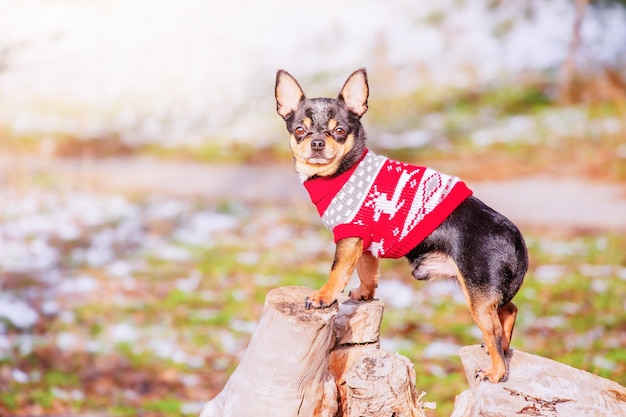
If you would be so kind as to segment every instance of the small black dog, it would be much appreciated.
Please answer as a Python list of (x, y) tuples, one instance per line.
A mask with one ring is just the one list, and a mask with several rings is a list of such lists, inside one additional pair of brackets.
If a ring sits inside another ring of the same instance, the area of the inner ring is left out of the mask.
[(412, 265), (415, 279), (451, 278), (457, 280), (464, 294), (472, 316), (483, 334), (486, 348), (492, 360), (492, 369), (477, 371), (476, 377), (498, 383), (508, 375), (504, 355), (509, 348), (518, 308), (511, 301), (521, 285), (528, 267), (528, 255), (522, 234), (512, 222), (477, 199), (461, 180), (427, 168), (414, 166), (376, 155), (366, 148), (366, 136), (360, 120), (367, 110), (369, 90), (365, 68), (350, 75), (336, 99), (326, 98), (307, 99), (295, 78), (282, 69), (277, 72), (275, 93), (278, 114), (285, 120), (296, 170), (319, 212), (323, 222), (335, 235), (336, 251), (328, 282), (305, 302), (306, 307), (324, 308), (330, 306), (345, 287), (356, 267), (361, 285), (350, 292), (351, 299), (366, 300), (373, 299), (378, 280), (378, 258), (385, 257), (397, 258), (405, 256)]

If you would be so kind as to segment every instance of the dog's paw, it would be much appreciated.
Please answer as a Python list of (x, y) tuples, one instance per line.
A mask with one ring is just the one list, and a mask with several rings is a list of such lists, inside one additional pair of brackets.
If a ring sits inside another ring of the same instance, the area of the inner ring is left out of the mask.
[(374, 291), (370, 291), (360, 287), (358, 288), (352, 289), (348, 294), (349, 298), (359, 301), (365, 301), (374, 299)]
[(506, 379), (505, 373), (499, 373), (492, 369), (482, 370), (484, 369), (476, 369), (474, 376), (476, 380), (483, 381), (488, 381), (495, 384), (500, 382)]
[(309, 297), (305, 297), (305, 307), (307, 310), (311, 308), (319, 309), (324, 308), (328, 308), (338, 301), (331, 297), (326, 298), (319, 296), (319, 292)]
[(490, 355), (489, 350), (488, 351), (487, 347), (485, 343), (482, 343), (480, 347), (481, 347), (482, 350), (485, 354)]

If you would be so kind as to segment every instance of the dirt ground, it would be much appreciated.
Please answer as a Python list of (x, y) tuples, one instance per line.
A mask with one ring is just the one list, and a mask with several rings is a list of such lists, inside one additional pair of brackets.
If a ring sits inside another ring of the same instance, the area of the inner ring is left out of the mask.
[[(128, 194), (155, 194), (204, 199), (212, 201), (234, 201), (260, 203), (307, 203), (309, 198), (288, 161), (279, 165), (223, 165), (164, 161), (146, 157), (130, 159), (126, 158), (61, 160), (27, 155), (0, 154), (0, 183), (15, 185), (38, 180), (59, 186), (106, 192), (120, 192)], [(583, 178), (559, 178), (546, 175), (538, 175), (500, 181), (468, 181), (475, 195), (519, 224), (532, 226), (561, 228), (626, 230), (626, 194), (623, 187), (617, 184), (603, 183)]]

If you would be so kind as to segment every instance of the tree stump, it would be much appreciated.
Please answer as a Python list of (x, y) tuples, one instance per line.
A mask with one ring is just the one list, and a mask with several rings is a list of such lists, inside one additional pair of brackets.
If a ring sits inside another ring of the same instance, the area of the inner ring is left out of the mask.
[(544, 416), (555, 417), (574, 416), (597, 417), (603, 416), (626, 417), (626, 388), (612, 381), (549, 359), (512, 349), (505, 355), (511, 372), (507, 381), (497, 384), (476, 380), (474, 376), (477, 369), (489, 366), (490, 360), (481, 347), (476, 345), (463, 347), (460, 353), (470, 388), (457, 396), (453, 417), (506, 416)]
[(304, 310), (304, 299), (312, 294), (313, 290), (301, 287), (280, 287), (268, 293), (260, 320), (242, 360), (227, 382), (223, 390), (203, 407), (200, 417), (293, 416), (337, 417), (341, 416), (404, 417), (421, 417), (425, 416), (414, 385), (415, 375), (412, 364), (403, 356), (379, 350), (379, 331), (383, 310), (383, 303), (379, 301), (357, 302), (342, 296), (337, 304), (322, 310)]
[(216, 398), (206, 404), (201, 413), (201, 417), (292, 416), (334, 415), (333, 409), (327, 414), (318, 413), (322, 408), (337, 402), (334, 382), (327, 371), (328, 353), (335, 342), (333, 323), (337, 310), (337, 306), (322, 310), (304, 310), (305, 297), (311, 295), (312, 291), (302, 287), (282, 287), (268, 292), (260, 320), (253, 334), (248, 347), (240, 363)]

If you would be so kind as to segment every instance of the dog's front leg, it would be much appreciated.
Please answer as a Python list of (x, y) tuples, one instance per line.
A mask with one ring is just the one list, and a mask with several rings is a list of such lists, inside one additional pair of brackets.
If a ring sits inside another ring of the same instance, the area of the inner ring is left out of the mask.
[(363, 243), (361, 238), (346, 238), (337, 242), (335, 257), (332, 266), (329, 279), (326, 284), (323, 285), (321, 289), (305, 300), (305, 307), (308, 309), (312, 307), (317, 308), (322, 308), (329, 307), (336, 300), (337, 296), (346, 286), (363, 252)]
[(355, 300), (370, 300), (374, 298), (376, 289), (378, 286), (378, 280), (380, 276), (378, 268), (379, 263), (379, 259), (368, 252), (364, 252), (357, 264), (357, 269), (360, 280), (360, 286), (350, 291), (349, 297)]

